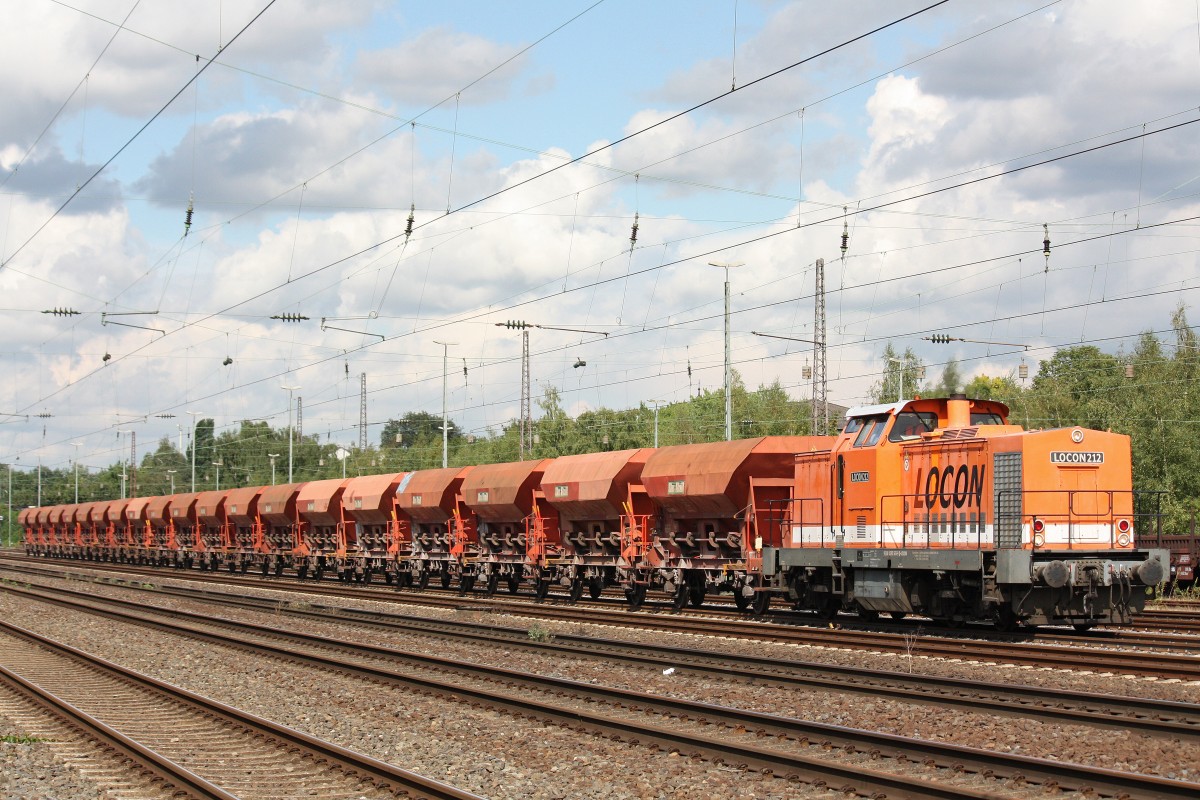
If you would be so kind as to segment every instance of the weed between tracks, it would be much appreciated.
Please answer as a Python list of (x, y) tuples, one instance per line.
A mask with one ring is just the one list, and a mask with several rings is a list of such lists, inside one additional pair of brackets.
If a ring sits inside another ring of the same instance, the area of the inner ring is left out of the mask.
[(554, 635), (550, 630), (539, 623), (536, 623), (528, 629), (527, 634), (529, 639), (534, 642), (543, 643), (547, 643), (553, 641)]
[(0, 742), (10, 744), (33, 744), (51, 741), (48, 739), (24, 735), (4, 735), (0, 737)]

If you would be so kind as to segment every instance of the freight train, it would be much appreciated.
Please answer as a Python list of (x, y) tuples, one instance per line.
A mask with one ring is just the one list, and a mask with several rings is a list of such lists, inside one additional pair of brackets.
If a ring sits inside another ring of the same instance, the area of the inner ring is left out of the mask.
[(368, 582), (379, 578), (399, 588), (438, 586), (490, 593), (528, 586), (540, 600), (555, 588), (574, 600), (619, 586), (635, 611), (651, 591), (662, 592), (675, 608), (700, 607), (711, 594), (727, 594), (739, 609), (763, 613), (774, 598), (827, 617), (853, 611), (866, 620), (919, 614), (949, 625), (985, 619), (1006, 630), (1022, 625), (1128, 623), (1144, 606), (1149, 590), (1168, 578), (1169, 552), (1137, 546), (1129, 437), (1080, 427), (1028, 431), (1009, 423), (1004, 404), (956, 396), (851, 408), (837, 436), (781, 436), (565, 456), (547, 459), (29, 509), (21, 513), (27, 551), (32, 555), (271, 574)]

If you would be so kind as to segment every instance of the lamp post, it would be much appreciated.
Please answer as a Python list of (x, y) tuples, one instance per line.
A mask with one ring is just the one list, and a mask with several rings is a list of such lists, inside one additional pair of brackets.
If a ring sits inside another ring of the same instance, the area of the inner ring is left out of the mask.
[(292, 422), (293, 404), (292, 402), (293, 392), (302, 388), (298, 385), (283, 385), (280, 387), (288, 391), (288, 440), (289, 446), (288, 459), (288, 482), (290, 485), (293, 481), (293, 458), (294, 432), (292, 428)]
[(170, 480), (170, 492), (173, 496), (175, 493), (175, 475), (178, 470), (170, 469), (167, 472), (169, 476)]
[(191, 492), (195, 494), (196, 488), (196, 452), (197, 448), (196, 433), (196, 428), (199, 417), (203, 415), (203, 412), (195, 411), (187, 411), (186, 413), (192, 416), (191, 464)]
[(121, 463), (122, 467), (121, 478), (121, 498), (126, 500), (127, 472), (127, 461), (124, 454), (123, 440), (120, 439), (121, 435), (132, 432), (132, 429), (118, 429), (117, 431), (121, 445)]
[(268, 458), (270, 459), (271, 469), (271, 484), (275, 486), (275, 459), (279, 457), (280, 454), (276, 454), (268, 453)]
[(653, 444), (654, 448), (658, 448), (659, 444), (659, 408), (660, 404), (668, 401), (658, 400), (653, 400), (651, 401), (654, 405), (654, 417), (653, 440)]
[(898, 364), (899, 385), (898, 402), (902, 402), (904, 398), (903, 386), (904, 376), (904, 363), (901, 358), (885, 357), (887, 361)]
[(445, 468), (448, 466), (448, 429), (447, 406), (447, 378), (448, 356), (448, 346), (455, 343), (435, 341), (434, 344), (439, 344), (443, 346), (443, 382), (442, 427), (443, 450), (442, 467)]
[(223, 464), (222, 460), (218, 459), (211, 464), (216, 467), (215, 480), (215, 490), (219, 491), (220, 468)]
[(732, 438), (731, 370), (730, 345), (730, 294), (729, 269), (745, 265), (741, 263), (731, 263), (709, 262), (710, 266), (718, 267), (725, 269), (724, 296), (724, 379), (725, 401), (725, 439), (729, 442)]
[(75, 504), (78, 505), (79, 501), (79, 497), (78, 448), (84, 443), (80, 442), (71, 442), (72, 446), (75, 447), (74, 472), (74, 486)]

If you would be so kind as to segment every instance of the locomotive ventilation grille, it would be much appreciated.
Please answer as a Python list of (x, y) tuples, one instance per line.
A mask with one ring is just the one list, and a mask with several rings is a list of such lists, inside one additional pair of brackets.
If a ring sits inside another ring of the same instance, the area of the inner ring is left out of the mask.
[(1021, 523), (1023, 514), (1022, 491), (1022, 452), (993, 454), (994, 513), (997, 546), (1001, 548), (1016, 548), (1021, 546)]

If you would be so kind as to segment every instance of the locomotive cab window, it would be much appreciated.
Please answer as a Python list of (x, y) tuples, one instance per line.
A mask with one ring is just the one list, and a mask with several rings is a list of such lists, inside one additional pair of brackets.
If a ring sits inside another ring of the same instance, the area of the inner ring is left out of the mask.
[(971, 425), (1003, 425), (1005, 424), (1000, 415), (994, 412), (972, 412), (970, 416), (970, 421)]
[(887, 415), (877, 415), (863, 419), (863, 425), (854, 442), (854, 447), (871, 447), (877, 444), (882, 434), (887, 422)]
[(896, 415), (896, 420), (889, 433), (888, 439), (891, 443), (918, 440), (923, 432), (936, 430), (938, 418), (935, 412), (917, 412), (905, 411)]

